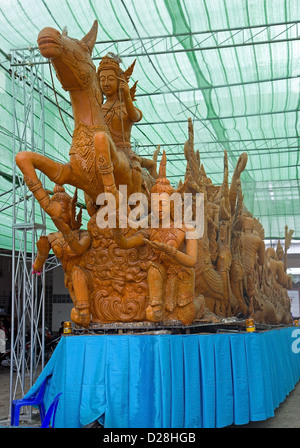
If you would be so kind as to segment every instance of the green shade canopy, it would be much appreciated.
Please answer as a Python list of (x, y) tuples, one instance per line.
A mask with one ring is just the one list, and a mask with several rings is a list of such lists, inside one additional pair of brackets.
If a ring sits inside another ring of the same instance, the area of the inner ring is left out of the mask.
[[(294, 230), (293, 239), (300, 239), (299, 111), (299, 69), (300, 53), (299, 36), (300, 2), (295, 0), (37, 0), (0, 0), (0, 116), (0, 194), (1, 226), (0, 247), (11, 249), (12, 201), (11, 197), (13, 161), (13, 113), (11, 69), (8, 57), (12, 49), (35, 47), (38, 32), (47, 25), (62, 31), (66, 25), (70, 36), (80, 39), (87, 33), (96, 18), (99, 24), (98, 38), (93, 53), (94, 62), (97, 68), (101, 58), (110, 51), (121, 56), (124, 70), (137, 58), (130, 85), (137, 80), (136, 105), (143, 113), (143, 120), (133, 127), (131, 144), (140, 155), (151, 157), (158, 144), (167, 151), (167, 174), (174, 185), (184, 178), (186, 164), (182, 147), (188, 136), (188, 117), (194, 121), (195, 149), (200, 151), (200, 157), (207, 174), (215, 184), (221, 184), (223, 176), (223, 161), (224, 149), (228, 154), (230, 175), (232, 174), (238, 158), (243, 151), (248, 153), (247, 167), (241, 178), (245, 204), (249, 210), (263, 224), (266, 239), (284, 238), (285, 225)], [(44, 64), (45, 78), (49, 86), (45, 93), (45, 153), (50, 157), (62, 161), (67, 161), (71, 139), (61, 120), (51, 86), (49, 67)], [(55, 86), (60, 96), (60, 105), (66, 125), (72, 133), (73, 127), (72, 112), (68, 96), (55, 77)], [(53, 229), (52, 223), (47, 220), (47, 230)]]

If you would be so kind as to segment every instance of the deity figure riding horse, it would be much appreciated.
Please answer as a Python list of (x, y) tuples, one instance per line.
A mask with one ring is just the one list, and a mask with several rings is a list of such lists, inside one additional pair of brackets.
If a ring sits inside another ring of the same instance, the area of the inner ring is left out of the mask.
[(107, 124), (102, 110), (103, 96), (95, 66), (92, 60), (92, 52), (97, 36), (98, 24), (96, 20), (90, 31), (80, 41), (69, 37), (65, 29), (62, 33), (52, 28), (45, 28), (39, 33), (38, 44), (41, 54), (50, 60), (63, 87), (69, 93), (73, 110), (74, 124), (74, 130), (70, 152), (70, 161), (65, 164), (59, 163), (37, 153), (26, 151), (19, 152), (16, 157), (16, 163), (23, 173), (25, 182), (41, 206), (51, 218), (59, 218), (61, 214), (61, 205), (57, 202), (51, 201), (49, 195), (38, 178), (36, 170), (43, 172), (49, 179), (59, 185), (69, 184), (84, 191), (87, 203), (95, 204), (99, 194), (105, 191), (115, 194), (117, 206), (119, 199), (118, 185), (127, 185), (128, 196), (134, 192), (148, 192), (155, 180), (148, 175), (143, 183), (143, 176), (136, 176), (136, 171), (131, 168), (129, 156), (124, 152), (116, 147)]

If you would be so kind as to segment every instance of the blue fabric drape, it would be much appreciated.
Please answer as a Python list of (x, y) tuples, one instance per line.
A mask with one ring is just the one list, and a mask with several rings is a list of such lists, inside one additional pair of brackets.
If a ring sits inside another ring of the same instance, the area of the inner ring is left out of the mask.
[(47, 408), (57, 393), (63, 392), (56, 415), (56, 426), (69, 428), (84, 426), (96, 420), (101, 421), (107, 428), (218, 428), (233, 424), (242, 425), (254, 420), (264, 420), (275, 415), (274, 411), (294, 387), (300, 378), (300, 353), (291, 349), (295, 338), (295, 328), (290, 327), (271, 331), (251, 333), (196, 335), (115, 335), (63, 336), (53, 355), (34, 385), (26, 396), (32, 396), (48, 373), (54, 374), (45, 392), (45, 403)]

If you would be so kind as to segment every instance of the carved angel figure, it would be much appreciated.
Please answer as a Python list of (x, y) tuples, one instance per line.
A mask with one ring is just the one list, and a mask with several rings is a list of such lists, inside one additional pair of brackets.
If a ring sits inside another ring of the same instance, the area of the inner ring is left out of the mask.
[(48, 236), (41, 236), (37, 244), (38, 252), (33, 267), (33, 273), (40, 273), (51, 249), (52, 249), (57, 258), (61, 261), (64, 272), (65, 287), (69, 290), (74, 306), (71, 312), (71, 318), (73, 322), (82, 326), (87, 326), (90, 322), (91, 318), (90, 301), (90, 294), (93, 283), (88, 270), (80, 266), (80, 261), (84, 253), (89, 249), (92, 240), (87, 231), (80, 230), (81, 222), (81, 211), (76, 220), (75, 216), (75, 209), (77, 198), (77, 189), (72, 199), (66, 192), (64, 188), (56, 185), (54, 189), (54, 194), (50, 201), (56, 201), (61, 203), (61, 214), (59, 218), (54, 218), (56, 227), (61, 230), (47, 235)]
[(163, 220), (170, 215), (170, 202), (169, 197), (174, 191), (166, 176), (166, 155), (164, 151), (160, 166), (158, 178), (150, 193), (160, 193), (160, 202), (157, 209), (160, 224), (159, 228), (151, 228), (138, 231), (133, 236), (125, 238), (120, 228), (114, 231), (115, 240), (121, 248), (128, 249), (148, 244), (158, 255), (157, 260), (149, 262), (147, 280), (149, 292), (149, 300), (146, 315), (147, 320), (155, 322), (163, 321), (166, 316), (171, 316), (186, 324), (190, 324), (195, 318), (200, 305), (201, 298), (195, 298), (195, 276), (194, 267), (197, 261), (197, 239), (186, 239), (186, 231), (191, 231), (195, 229), (184, 226), (177, 229), (172, 218), (171, 211), (170, 227), (162, 227)]
[(116, 55), (110, 53), (101, 59), (97, 72), (100, 88), (106, 100), (102, 107), (104, 118), (117, 149), (125, 153), (129, 159), (132, 168), (140, 171), (141, 167), (146, 168), (153, 177), (157, 178), (156, 167), (156, 161), (150, 159), (142, 158), (135, 154), (131, 147), (131, 130), (134, 123), (139, 122), (142, 118), (142, 112), (134, 105), (137, 80), (130, 89), (128, 84), (134, 68), (136, 60), (123, 72), (120, 66), (121, 59)]

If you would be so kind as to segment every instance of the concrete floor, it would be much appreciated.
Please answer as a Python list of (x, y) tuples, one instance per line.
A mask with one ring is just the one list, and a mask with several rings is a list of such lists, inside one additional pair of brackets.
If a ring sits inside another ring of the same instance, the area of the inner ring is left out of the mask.
[(275, 416), (263, 421), (251, 422), (245, 425), (233, 425), (229, 428), (300, 428), (300, 382), (298, 382), (295, 387), (286, 398), (279, 406), (274, 412)]
[[(248, 424), (239, 426), (235, 425), (230, 426), (230, 428), (300, 428), (300, 382), (298, 382), (294, 390), (292, 390), (284, 402), (281, 403), (279, 407), (275, 411), (275, 416), (264, 421), (252, 422)], [(9, 401), (10, 375), (9, 368), (4, 368), (0, 367), (0, 426), (9, 426), (9, 422), (8, 418), (9, 412)], [(36, 421), (38, 416), (37, 415), (33, 415), (34, 420)], [(20, 396), (15, 398), (22, 398)]]
[[(9, 406), (10, 396), (10, 371), (9, 367), (0, 367), (0, 427), (6, 427), (10, 426)], [(22, 421), (22, 415), (20, 415), (20, 426), (39, 427), (40, 423), (39, 411), (34, 409), (31, 415), (31, 421)], [(22, 392), (21, 387), (18, 387), (15, 397), (17, 399), (22, 398), (24, 394)], [(25, 384), (24, 388), (26, 394), (30, 387), (29, 379), (25, 378)], [(14, 379), (15, 381), (15, 374)]]

